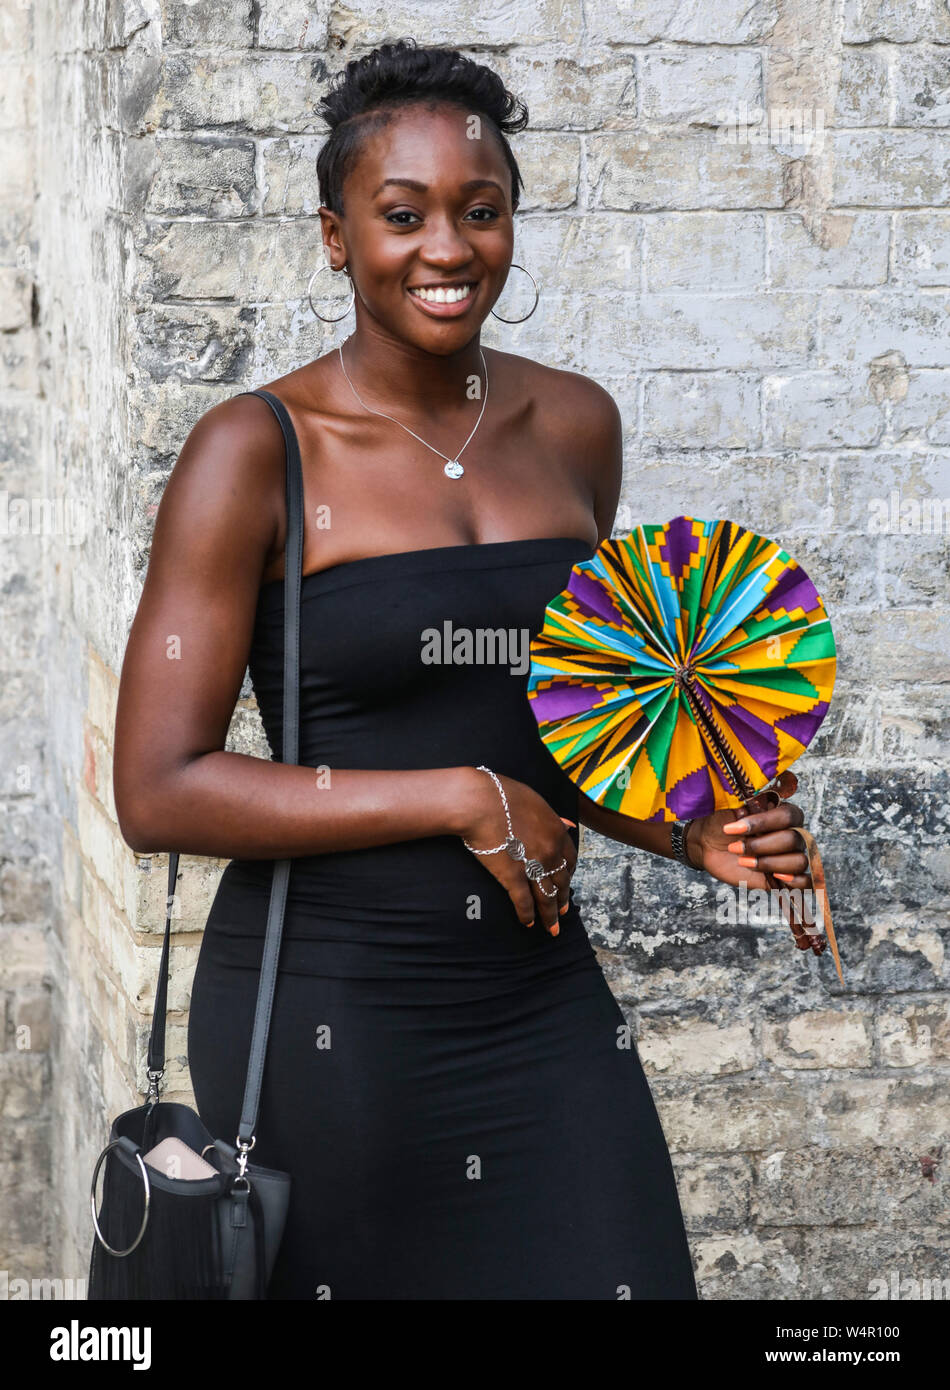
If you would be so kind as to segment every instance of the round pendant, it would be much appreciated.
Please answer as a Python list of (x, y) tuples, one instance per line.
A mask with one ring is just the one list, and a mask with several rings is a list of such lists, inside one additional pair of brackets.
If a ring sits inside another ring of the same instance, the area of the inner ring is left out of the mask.
[(462, 465), (456, 460), (448, 460), (444, 466), (444, 471), (447, 476), (454, 479), (462, 476), (464, 470)]

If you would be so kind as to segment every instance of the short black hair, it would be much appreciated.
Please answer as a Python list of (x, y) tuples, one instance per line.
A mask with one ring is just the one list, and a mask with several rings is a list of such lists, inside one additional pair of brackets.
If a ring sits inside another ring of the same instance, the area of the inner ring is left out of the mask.
[(354, 166), (365, 137), (390, 121), (399, 110), (413, 103), (434, 107), (447, 102), (484, 117), (496, 134), (512, 176), (512, 209), (517, 209), (523, 179), (505, 135), (523, 130), (528, 122), (528, 108), (505, 87), (500, 76), (488, 67), (462, 55), (456, 48), (418, 45), (413, 38), (404, 38), (380, 46), (350, 63), (331, 80), (331, 86), (319, 105), (320, 114), (330, 127), (330, 135), (317, 156), (317, 172), (321, 204), (340, 215), (344, 212), (342, 191), (345, 178)]

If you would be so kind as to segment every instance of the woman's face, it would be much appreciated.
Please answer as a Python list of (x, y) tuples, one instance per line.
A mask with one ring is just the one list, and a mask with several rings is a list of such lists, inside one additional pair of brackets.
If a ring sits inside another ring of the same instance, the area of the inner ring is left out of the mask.
[[(357, 322), (366, 313), (391, 337), (437, 355), (449, 355), (471, 342), (503, 289), (513, 255), (513, 220), (510, 171), (495, 135), (483, 118), (448, 105), (431, 109), (414, 105), (395, 115), (386, 125), (366, 138), (355, 165), (343, 184), (344, 217), (321, 209), (325, 246), (334, 248), (337, 264), (345, 258), (356, 287)], [(413, 289), (439, 286), (452, 289), (445, 302), (425, 303), (412, 293)], [(469, 286), (463, 300), (451, 302), (458, 287)]]

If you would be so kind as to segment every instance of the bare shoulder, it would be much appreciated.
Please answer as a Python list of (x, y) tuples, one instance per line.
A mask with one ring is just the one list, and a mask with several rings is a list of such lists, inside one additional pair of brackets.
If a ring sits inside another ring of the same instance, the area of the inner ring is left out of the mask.
[(600, 540), (611, 534), (619, 501), (623, 468), (623, 426), (621, 412), (612, 394), (596, 381), (578, 372), (554, 367), (521, 357), (524, 384), (534, 404), (537, 425), (549, 447), (578, 470), (589, 488), (594, 501)]
[(188, 548), (195, 558), (206, 553), (208, 565), (248, 567), (250, 580), (256, 583), (266, 557), (274, 545), (281, 519), (285, 484), (285, 454), (281, 428), (268, 402), (251, 394), (239, 394), (216, 404), (197, 419), (185, 440), (165, 488), (156, 520), (152, 546), (153, 563), (159, 555)]
[(614, 397), (598, 382), (578, 372), (542, 366), (546, 401), (562, 421), (569, 422), (576, 436), (592, 443), (592, 437), (610, 447), (622, 431), (621, 414)]
[(218, 403), (198, 418), (186, 438), (172, 475), (179, 479), (199, 471), (207, 480), (236, 487), (250, 487), (255, 494), (268, 493), (271, 483), (283, 478), (284, 456), (282, 432), (270, 405), (261, 398), (249, 393), (240, 393)]

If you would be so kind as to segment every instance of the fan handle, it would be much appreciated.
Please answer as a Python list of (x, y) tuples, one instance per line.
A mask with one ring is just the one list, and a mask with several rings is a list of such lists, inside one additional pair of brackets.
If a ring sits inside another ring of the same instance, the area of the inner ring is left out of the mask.
[[(768, 888), (780, 890), (779, 902), (794, 937), (796, 947), (803, 950), (812, 949), (816, 955), (821, 955), (827, 948), (827, 939), (813, 923), (806, 923), (803, 914), (799, 913), (785, 886), (769, 872), (763, 870)], [(772, 809), (780, 803), (781, 799), (775, 790), (767, 788), (758, 794), (747, 798), (743, 804), (743, 809), (750, 814)]]
[[(774, 808), (782, 799), (774, 789), (767, 788), (756, 794), (708, 701), (699, 693), (693, 668), (686, 666), (677, 669), (674, 680), (684, 696), (692, 715), (719, 767), (737, 796), (743, 798), (743, 809), (750, 814)], [(770, 873), (763, 871), (768, 888), (778, 890), (782, 912), (792, 932), (797, 949), (810, 949), (819, 956), (827, 949), (828, 940), (814, 924), (805, 921), (804, 914), (799, 912), (787, 888)], [(841, 970), (838, 952), (834, 949), (835, 963), (840, 979)], [(822, 875), (821, 892), (825, 888)]]

